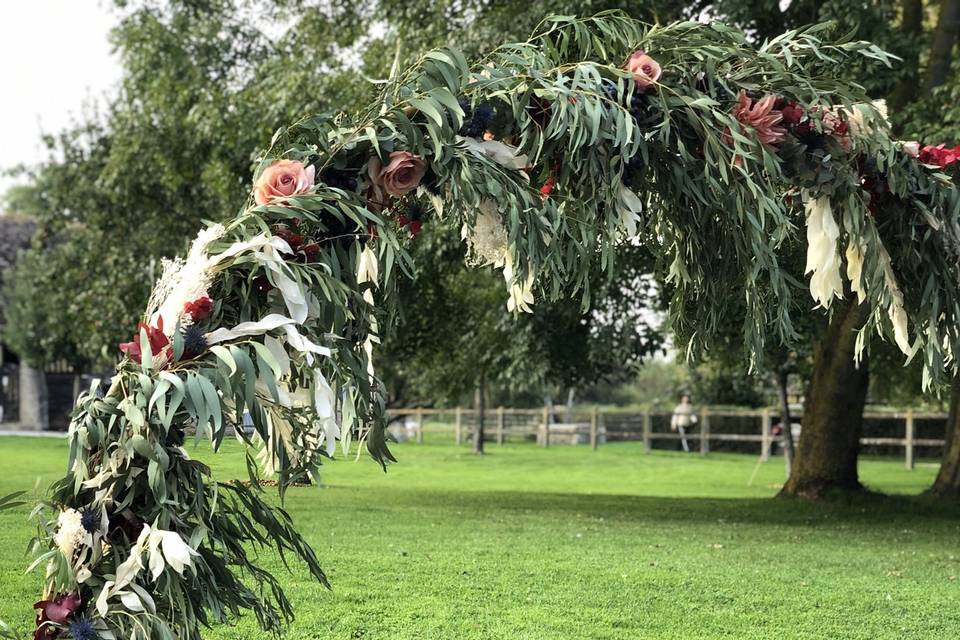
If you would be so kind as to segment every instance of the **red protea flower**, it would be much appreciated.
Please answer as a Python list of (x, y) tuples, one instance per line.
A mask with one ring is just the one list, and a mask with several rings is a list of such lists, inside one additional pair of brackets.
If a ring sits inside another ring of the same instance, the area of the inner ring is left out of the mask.
[(59, 630), (47, 623), (62, 625), (66, 623), (69, 617), (79, 610), (82, 604), (79, 594), (58, 594), (54, 599), (38, 601), (33, 607), (39, 610), (37, 616), (37, 628), (34, 634), (34, 640), (52, 640), (58, 634)]
[(960, 145), (947, 149), (944, 143), (936, 146), (930, 145), (926, 145), (920, 150), (918, 158), (923, 164), (932, 165), (942, 168), (944, 168), (960, 160)]
[(203, 296), (193, 301), (185, 303), (184, 308), (184, 313), (190, 316), (194, 322), (200, 322), (208, 318), (211, 314), (213, 310), (213, 301), (207, 296)]
[(139, 322), (137, 333), (132, 341), (127, 343), (120, 343), (119, 349), (130, 356), (136, 363), (141, 363), (142, 355), (140, 341), (140, 332), (145, 330), (151, 351), (154, 356), (161, 354), (170, 344), (169, 340), (163, 331), (163, 321), (161, 317), (156, 328), (150, 326), (143, 322)]
[(753, 130), (759, 142), (774, 145), (783, 141), (787, 133), (786, 129), (778, 125), (783, 119), (783, 113), (775, 108), (776, 97), (768, 94), (755, 103), (747, 96), (745, 90), (741, 90), (736, 104), (731, 112), (732, 116), (749, 129)]

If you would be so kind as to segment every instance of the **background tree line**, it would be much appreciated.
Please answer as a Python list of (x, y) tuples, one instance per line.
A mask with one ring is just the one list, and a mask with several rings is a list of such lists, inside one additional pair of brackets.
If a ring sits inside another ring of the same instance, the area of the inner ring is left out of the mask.
[[(719, 17), (746, 29), (757, 42), (810, 22), (835, 20), (838, 32), (873, 41), (903, 58), (904, 64), (880, 75), (861, 67), (849, 68), (850, 79), (865, 83), (872, 96), (889, 100), (892, 121), (903, 137), (935, 143), (960, 141), (960, 75), (952, 63), (960, 22), (960, 0), (792, 0), (784, 10), (766, 0), (708, 0), (649, 2), (466, 0), (369, 0), (349, 3), (297, 0), (116, 0), (118, 24), (112, 36), (124, 68), (120, 90), (101, 112), (87, 116), (73, 128), (46, 139), (51, 159), (28, 171), (29, 183), (8, 193), (6, 209), (33, 216), (40, 224), (35, 241), (6, 280), (7, 339), (27, 362), (40, 366), (64, 358), (78, 370), (100, 369), (115, 361), (117, 343), (127, 338), (147, 297), (159, 258), (181, 252), (202, 222), (227, 217), (241, 205), (249, 187), (252, 162), (277, 126), (309, 113), (347, 110), (368, 100), (400, 51), (401, 63), (436, 45), (452, 44), (474, 55), (509, 39), (524, 38), (546, 13), (587, 14), (614, 8), (651, 23), (698, 16)], [(502, 277), (489, 270), (466, 270), (455, 230), (428, 225), (411, 246), (422, 275), (399, 292), (403, 317), (386, 337), (381, 366), (398, 402), (452, 401), (474, 393), (480, 405), (497, 393), (502, 398), (630, 376), (633, 365), (659, 348), (662, 338), (639, 309), (662, 306), (669, 299), (669, 286), (625, 288), (614, 283), (666, 272), (639, 249), (625, 251), (621, 273), (596, 292), (584, 317), (579, 300), (538, 306), (536, 314), (517, 318), (504, 311)], [(757, 371), (777, 381), (783, 397), (791, 375), (808, 385), (805, 433), (787, 492), (815, 494), (836, 487), (856, 488), (856, 438), (869, 382), (868, 367), (823, 355), (850, 350), (861, 310), (840, 304), (830, 317), (810, 312), (792, 346), (771, 345)], [(743, 316), (733, 304), (723, 322), (730, 330), (706, 353), (692, 354), (714, 368), (737, 376), (746, 369), (739, 336)], [(954, 391), (947, 452), (937, 490), (960, 491), (960, 439)], [(918, 388), (917, 368), (902, 370), (897, 356), (878, 346), (869, 356), (875, 380), (903, 379)], [(802, 278), (801, 245), (786, 250)], [(841, 388), (848, 403), (819, 390)], [(681, 348), (690, 335), (678, 326), (676, 341)]]

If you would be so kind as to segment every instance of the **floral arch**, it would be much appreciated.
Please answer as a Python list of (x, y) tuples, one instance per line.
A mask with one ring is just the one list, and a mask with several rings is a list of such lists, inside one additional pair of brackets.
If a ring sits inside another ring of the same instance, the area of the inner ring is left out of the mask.
[[(317, 580), (327, 583), (318, 560), (286, 513), (261, 499), (259, 474), (278, 474), (280, 490), (316, 473), (322, 459), (358, 433), (381, 465), (392, 460), (384, 435), (384, 399), (371, 358), (396, 274), (416, 269), (403, 246), (431, 218), (462, 226), (473, 259), (503, 268), (509, 307), (528, 312), (538, 295), (554, 296), (572, 288), (588, 290), (588, 266), (597, 259), (612, 266), (618, 244), (634, 236), (649, 244), (676, 286), (677, 322), (698, 324), (695, 343), (705, 344), (722, 313), (722, 297), (735, 288), (744, 295), (750, 318), (744, 338), (756, 353), (770, 332), (789, 340), (791, 277), (777, 259), (783, 241), (806, 227), (811, 295), (824, 308), (848, 288), (873, 309), (861, 345), (873, 329), (923, 358), (931, 381), (940, 378), (958, 345), (958, 193), (945, 169), (959, 150), (918, 147), (893, 140), (882, 110), (836, 72), (845, 58), (861, 55), (888, 64), (891, 57), (866, 42), (823, 42), (824, 25), (788, 33), (757, 48), (728, 26), (692, 22), (650, 27), (613, 13), (586, 19), (549, 17), (528, 42), (503, 45), (471, 66), (456, 49), (433, 50), (388, 82), (379, 100), (357, 116), (309, 117), (277, 132), (263, 159), (248, 206), (232, 220), (201, 230), (185, 258), (169, 262), (108, 389), (93, 388), (79, 398), (70, 430), (69, 473), (56, 484), (42, 519), (37, 566), (46, 570), (35, 638), (200, 638), (200, 627), (251, 610), (265, 631), (278, 631), (294, 614), (278, 580), (256, 564), (248, 549), (269, 546), (303, 561)], [(251, 483), (220, 483), (182, 447), (188, 428), (217, 448), (231, 432), (245, 444)]]

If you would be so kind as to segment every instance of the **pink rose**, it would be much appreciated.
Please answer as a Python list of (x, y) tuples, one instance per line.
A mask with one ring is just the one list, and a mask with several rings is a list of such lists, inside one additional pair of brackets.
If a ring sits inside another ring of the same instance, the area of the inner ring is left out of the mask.
[(271, 165), (261, 173), (254, 186), (254, 199), (258, 205), (267, 205), (277, 198), (282, 198), (304, 193), (313, 187), (315, 176), (315, 167), (305, 167), (300, 161), (280, 160)]
[(390, 196), (399, 197), (404, 195), (415, 189), (420, 183), (426, 171), (427, 165), (424, 159), (405, 151), (395, 151), (390, 153), (388, 165), (383, 166), (377, 156), (372, 157), (368, 166), (368, 172), (373, 183), (381, 188)]
[(626, 69), (633, 74), (637, 89), (642, 93), (657, 82), (663, 72), (660, 65), (651, 57), (639, 49), (633, 53), (629, 58), (626, 64)]

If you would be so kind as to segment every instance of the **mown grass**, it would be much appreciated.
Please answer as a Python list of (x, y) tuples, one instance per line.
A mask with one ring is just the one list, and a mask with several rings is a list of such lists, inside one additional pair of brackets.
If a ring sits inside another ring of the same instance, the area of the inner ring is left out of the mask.
[[(513, 638), (949, 638), (960, 634), (960, 508), (914, 497), (931, 482), (935, 469), (931, 464), (910, 472), (899, 461), (867, 460), (861, 467), (865, 482), (876, 490), (895, 495), (818, 504), (772, 499), (784, 474), (780, 459), (762, 464), (751, 487), (747, 485), (758, 459), (743, 455), (658, 453), (646, 457), (635, 444), (606, 445), (594, 453), (583, 447), (491, 446), (489, 455), (477, 459), (464, 448), (431, 443), (396, 447), (400, 462), (383, 475), (371, 461), (338, 460), (326, 467), (323, 488), (293, 488), (287, 505), (320, 556), (334, 586), (331, 592), (309, 581), (303, 571), (286, 574), (274, 556), (262, 560), (282, 576), (299, 614), (289, 638), (450, 639)], [(24, 509), (0, 515), (0, 617), (26, 631), (40, 576), (23, 576), (23, 548), (32, 532)], [(32, 485), (38, 477), (44, 487), (62, 471), (66, 446), (60, 441), (0, 438), (0, 495)], [(252, 619), (207, 631), (210, 640), (261, 638)], [(229, 450), (211, 458), (218, 477), (243, 477), (242, 458)]]

